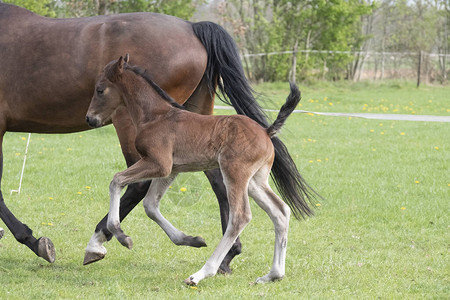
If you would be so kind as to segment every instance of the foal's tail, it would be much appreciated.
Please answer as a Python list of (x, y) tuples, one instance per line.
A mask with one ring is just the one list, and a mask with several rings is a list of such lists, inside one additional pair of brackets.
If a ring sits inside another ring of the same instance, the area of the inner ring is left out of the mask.
[(274, 137), (277, 133), (278, 134), (285, 122), (289, 116), (294, 110), (300, 101), (301, 99), (301, 94), (297, 86), (292, 82), (290, 82), (290, 93), (287, 98), (285, 104), (281, 108), (277, 117), (273, 124), (267, 128), (267, 132), (270, 137)]
[[(206, 49), (208, 56), (208, 60), (204, 77), (208, 83), (211, 94), (215, 93), (216, 86), (217, 84), (222, 95), (217, 94), (221, 100), (233, 106), (238, 114), (246, 115), (257, 122), (264, 127), (268, 129), (269, 125), (265, 114), (253, 96), (253, 92), (245, 76), (237, 48), (231, 36), (220, 26), (211, 22), (200, 22), (192, 24), (194, 33), (202, 43)], [(314, 214), (307, 202), (314, 203), (315, 196), (320, 197), (306, 182), (299, 173), (294, 162), (289, 153), (285, 145), (276, 137), (272, 137), (272, 141), (275, 149), (275, 157), (271, 175), (279, 192), (284, 200), (290, 207), (295, 217), (304, 217)], [(276, 121), (272, 126), (281, 127), (282, 123)]]

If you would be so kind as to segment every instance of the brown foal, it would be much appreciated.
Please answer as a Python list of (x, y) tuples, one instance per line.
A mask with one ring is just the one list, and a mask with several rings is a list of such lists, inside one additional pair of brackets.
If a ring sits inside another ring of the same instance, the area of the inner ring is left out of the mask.
[(256, 280), (261, 283), (281, 279), (285, 273), (285, 261), (289, 221), (291, 209), (270, 188), (268, 180), (274, 159), (274, 148), (271, 138), (278, 133), (289, 115), (295, 108), (300, 100), (300, 93), (297, 87), (291, 83), (291, 91), (275, 122), (266, 129), (249, 118), (241, 115), (223, 116), (208, 116), (196, 114), (185, 110), (155, 84), (144, 70), (128, 65), (128, 56), (108, 63), (96, 82), (95, 91), (86, 118), (90, 126), (99, 127), (105, 124), (119, 107), (125, 106), (129, 112), (137, 129), (136, 148), (142, 157), (139, 161), (124, 171), (117, 173), (110, 184), (110, 209), (106, 226), (123, 245), (131, 249), (132, 241), (120, 228), (119, 208), (120, 192), (126, 185), (152, 179), (151, 187), (144, 199), (144, 205), (147, 215), (161, 227), (175, 244), (199, 247), (206, 245), (203, 238), (188, 236), (177, 229), (160, 214), (159, 207), (160, 200), (179, 172), (199, 171), (220, 168), (226, 188), (230, 207), (228, 227), (216, 250), (200, 270), (184, 281), (188, 284), (197, 284), (200, 280), (215, 275), (222, 261), (236, 239), (251, 219), (251, 214), (248, 195), (270, 216), (275, 228), (275, 248), (272, 268), (268, 274)]

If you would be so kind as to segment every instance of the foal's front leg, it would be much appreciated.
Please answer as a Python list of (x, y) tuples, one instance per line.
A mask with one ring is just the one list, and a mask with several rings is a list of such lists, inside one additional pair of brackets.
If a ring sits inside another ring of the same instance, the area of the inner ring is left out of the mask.
[(170, 173), (172, 164), (170, 160), (169, 164), (164, 165), (145, 159), (141, 159), (135, 164), (123, 171), (116, 174), (110, 184), (109, 190), (110, 192), (110, 208), (107, 223), (107, 228), (118, 240), (121, 244), (130, 249), (132, 248), (132, 240), (123, 231), (120, 226), (120, 217), (119, 213), (120, 203), (120, 193), (123, 188), (129, 184), (155, 178), (167, 177)]

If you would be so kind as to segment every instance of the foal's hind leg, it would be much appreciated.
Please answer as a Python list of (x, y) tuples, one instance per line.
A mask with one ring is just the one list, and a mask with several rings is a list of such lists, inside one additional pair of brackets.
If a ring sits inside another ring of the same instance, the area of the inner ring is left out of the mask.
[(274, 224), (275, 232), (275, 242), (273, 262), (270, 272), (266, 275), (257, 279), (256, 283), (264, 283), (281, 279), (285, 274), (285, 263), (290, 212), (290, 208), (273, 192), (268, 183), (269, 168), (257, 172), (250, 182), (249, 187), (249, 194), (255, 201), (269, 216)]
[(241, 180), (236, 180), (224, 174), (224, 182), (226, 183), (227, 191), (230, 207), (230, 214), (227, 229), (217, 247), (211, 256), (200, 270), (184, 281), (187, 285), (196, 285), (201, 280), (208, 277), (214, 276), (217, 272), (220, 265), (225, 256), (232, 246), (236, 239), (251, 219), (251, 212), (247, 194), (248, 184), (248, 179), (246, 180), (244, 176), (235, 176)]
[[(220, 169), (211, 170), (205, 171), (205, 175), (206, 175), (217, 198), (219, 204), (222, 229), (222, 233), (224, 234), (226, 230), (228, 225), (229, 213), (229, 205), (225, 186), (223, 182), (223, 178)], [(240, 254), (242, 246), (241, 244), (240, 237), (238, 237), (220, 265), (218, 272), (226, 274), (231, 274), (230, 264), (232, 260), (235, 256)]]
[(159, 204), (161, 199), (171, 184), (174, 180), (178, 174), (172, 174), (166, 178), (160, 178), (152, 180), (152, 182), (147, 194), (144, 199), (143, 204), (147, 215), (161, 227), (175, 245), (182, 245), (194, 247), (206, 247), (206, 244), (203, 238), (199, 237), (188, 236), (173, 226), (168, 220), (164, 218), (159, 209)]

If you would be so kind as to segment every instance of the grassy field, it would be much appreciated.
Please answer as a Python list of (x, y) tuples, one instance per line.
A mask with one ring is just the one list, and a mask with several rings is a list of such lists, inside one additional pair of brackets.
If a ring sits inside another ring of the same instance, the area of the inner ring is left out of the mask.
[[(147, 218), (140, 204), (123, 223), (122, 227), (133, 238), (134, 248), (130, 252), (114, 239), (106, 244), (109, 253), (103, 261), (87, 266), (82, 266), (85, 247), (97, 223), (109, 209), (108, 184), (114, 174), (125, 166), (113, 127), (67, 135), (32, 135), (21, 195), (9, 195), (10, 189), (17, 189), (27, 134), (8, 133), (3, 144), (4, 166), (2, 190), (6, 203), (19, 219), (34, 229), (35, 236), (49, 236), (55, 244), (57, 259), (54, 264), (48, 264), (16, 241), (0, 220), (7, 233), (0, 241), (0, 299), (82, 298), (87, 299), (139, 299), (166, 298), (227, 299), (378, 298), (397, 299), (450, 298), (449, 232), (450, 228), (450, 124), (369, 120), (354, 118), (293, 114), (280, 137), (285, 141), (303, 176), (325, 199), (316, 206), (316, 216), (305, 220), (291, 219), (285, 277), (281, 282), (255, 286), (254, 280), (268, 271), (272, 262), (274, 235), (270, 219), (252, 202), (253, 220), (242, 233), (243, 253), (232, 262), (233, 274), (229, 276), (219, 275), (202, 281), (198, 287), (187, 287), (181, 281), (201, 267), (212, 252), (221, 236), (218, 208), (213, 192), (202, 174), (185, 174), (180, 176), (162, 201), (161, 211), (174, 225), (187, 233), (204, 237), (210, 247), (199, 249), (174, 246), (159, 227)], [(303, 97), (301, 109), (313, 111), (406, 113), (449, 115), (450, 87), (422, 87), (418, 89), (406, 83), (391, 83), (372, 85), (362, 83), (353, 85), (343, 84), (302, 87)], [(279, 108), (288, 92), (287, 82), (257, 86), (273, 103), (266, 102), (268, 108)]]

